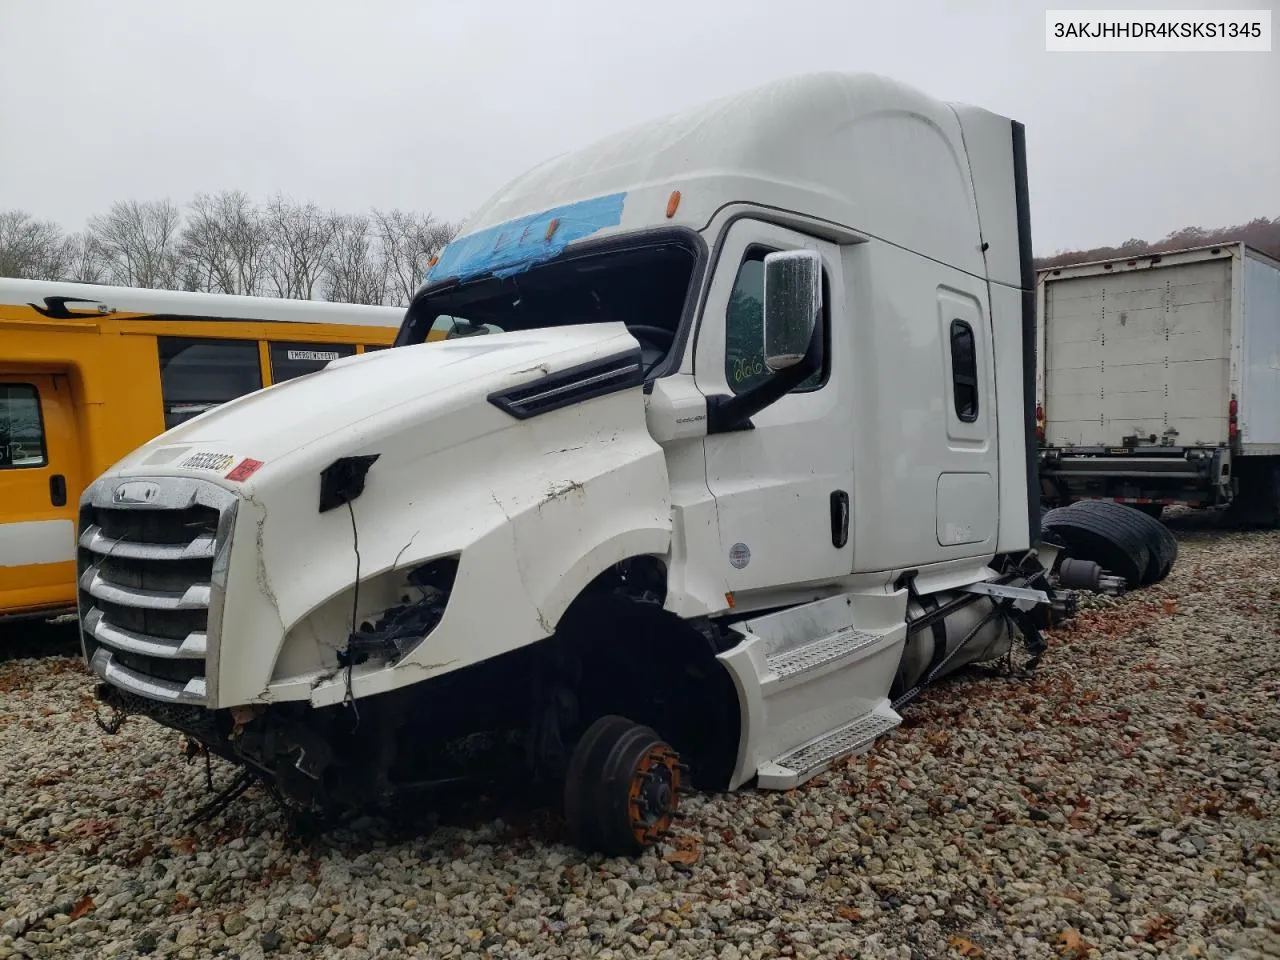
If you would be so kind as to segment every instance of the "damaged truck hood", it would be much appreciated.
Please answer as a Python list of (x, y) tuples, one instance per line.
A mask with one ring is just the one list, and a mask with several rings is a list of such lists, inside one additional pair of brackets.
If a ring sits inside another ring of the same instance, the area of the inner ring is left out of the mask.
[(435, 418), (468, 407), (475, 408), (478, 433), (511, 425), (514, 419), (486, 400), (492, 392), (536, 381), (579, 365), (636, 351), (639, 345), (620, 322), (493, 334), (388, 349), (334, 361), (323, 369), (230, 401), (172, 429), (132, 452), (108, 472), (118, 476), (191, 476), (232, 486), (250, 485), (269, 476), (296, 453), (346, 455), (397, 432), (398, 424)]

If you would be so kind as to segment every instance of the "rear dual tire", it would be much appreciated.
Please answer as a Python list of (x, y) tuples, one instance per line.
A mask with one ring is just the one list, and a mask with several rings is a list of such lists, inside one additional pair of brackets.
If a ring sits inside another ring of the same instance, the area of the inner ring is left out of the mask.
[(1171, 532), (1157, 520), (1142, 511), (1111, 501), (1081, 501), (1046, 512), (1042, 527), (1058, 536), (1066, 545), (1068, 554), (1078, 559), (1092, 560), (1113, 574), (1122, 577), (1130, 588), (1154, 584), (1167, 577), (1177, 557), (1177, 543)]

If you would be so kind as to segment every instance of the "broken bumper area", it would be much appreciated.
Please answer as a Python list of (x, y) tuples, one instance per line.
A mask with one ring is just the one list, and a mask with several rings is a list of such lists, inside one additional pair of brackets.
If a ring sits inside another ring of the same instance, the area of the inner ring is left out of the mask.
[(184, 735), (189, 739), (188, 756), (204, 751), (240, 767), (250, 780), (262, 780), (278, 798), (300, 812), (323, 813), (368, 800), (367, 791), (358, 796), (334, 789), (333, 752), (315, 721), (316, 710), (304, 717), (298, 711), (280, 707), (261, 707), (214, 710), (187, 704), (161, 702), (123, 690), (108, 683), (99, 683), (94, 692), (100, 707), (98, 724), (106, 732), (115, 734), (130, 717), (145, 717)]
[(528, 723), (530, 663), (518, 656), (401, 690), (317, 709), (306, 702), (243, 705), (221, 709), (151, 699), (106, 683), (98, 684), (99, 724), (114, 734), (130, 716), (146, 717), (189, 738), (188, 755), (198, 755), (202, 749), (241, 768), (247, 778), (262, 781), (291, 812), (324, 817), (398, 806), (401, 800), (524, 776), (524, 740), (515, 734)]

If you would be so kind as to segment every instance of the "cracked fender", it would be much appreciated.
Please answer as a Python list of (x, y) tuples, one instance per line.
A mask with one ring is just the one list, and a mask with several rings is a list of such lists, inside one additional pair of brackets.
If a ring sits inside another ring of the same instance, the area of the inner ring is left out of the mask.
[[(301, 450), (246, 483), (232, 547), (219, 659), (218, 705), (307, 699), (317, 706), (338, 702), (350, 692), (357, 697), (384, 692), (508, 652), (550, 635), (572, 600), (598, 573), (631, 556), (668, 554), (671, 541), (670, 495), (665, 456), (648, 432), (639, 386), (519, 421), (483, 399), (483, 393), (385, 436)], [(337, 658), (355, 622), (372, 620), (404, 597), (394, 589), (414, 567), (445, 556), (458, 556), (458, 570), (443, 617), (428, 637), (393, 666), (373, 661), (340, 671)], [(319, 473), (342, 447), (379, 455), (357, 500), (323, 513), (317, 511)], [(508, 376), (538, 374), (526, 365)], [(358, 542), (360, 592), (355, 591)]]

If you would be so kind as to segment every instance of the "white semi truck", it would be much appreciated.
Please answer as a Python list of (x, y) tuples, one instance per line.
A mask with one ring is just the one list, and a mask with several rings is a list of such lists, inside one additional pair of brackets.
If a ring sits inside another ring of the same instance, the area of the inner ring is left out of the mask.
[(1224, 243), (1173, 252), (1059, 267), (1040, 271), (1037, 278), (1039, 329), (1038, 409), (1043, 497), (1047, 503), (1062, 504), (1087, 499), (1116, 499), (1158, 516), (1165, 506), (1225, 507), (1242, 520), (1275, 525), (1280, 519), (1280, 264), (1241, 243)]
[(777, 82), (619, 135), (541, 165), (498, 191), (432, 265), (391, 350), (353, 358), (227, 404), (177, 427), (115, 464), (84, 496), (80, 510), (79, 594), (84, 654), (106, 703), (181, 730), (306, 808), (357, 808), (474, 772), (477, 740), (518, 745), (531, 776), (562, 787), (567, 820), (581, 846), (618, 852), (643, 848), (666, 830), (685, 786), (791, 788), (897, 726), (895, 706), (926, 681), (972, 661), (1005, 656), (1016, 641), (1038, 656), (1037, 614), (1053, 606), (1052, 551), (1040, 548), (1035, 452), (1035, 307), (1023, 127), (983, 109), (939, 102), (898, 83), (867, 75), (818, 74)]

